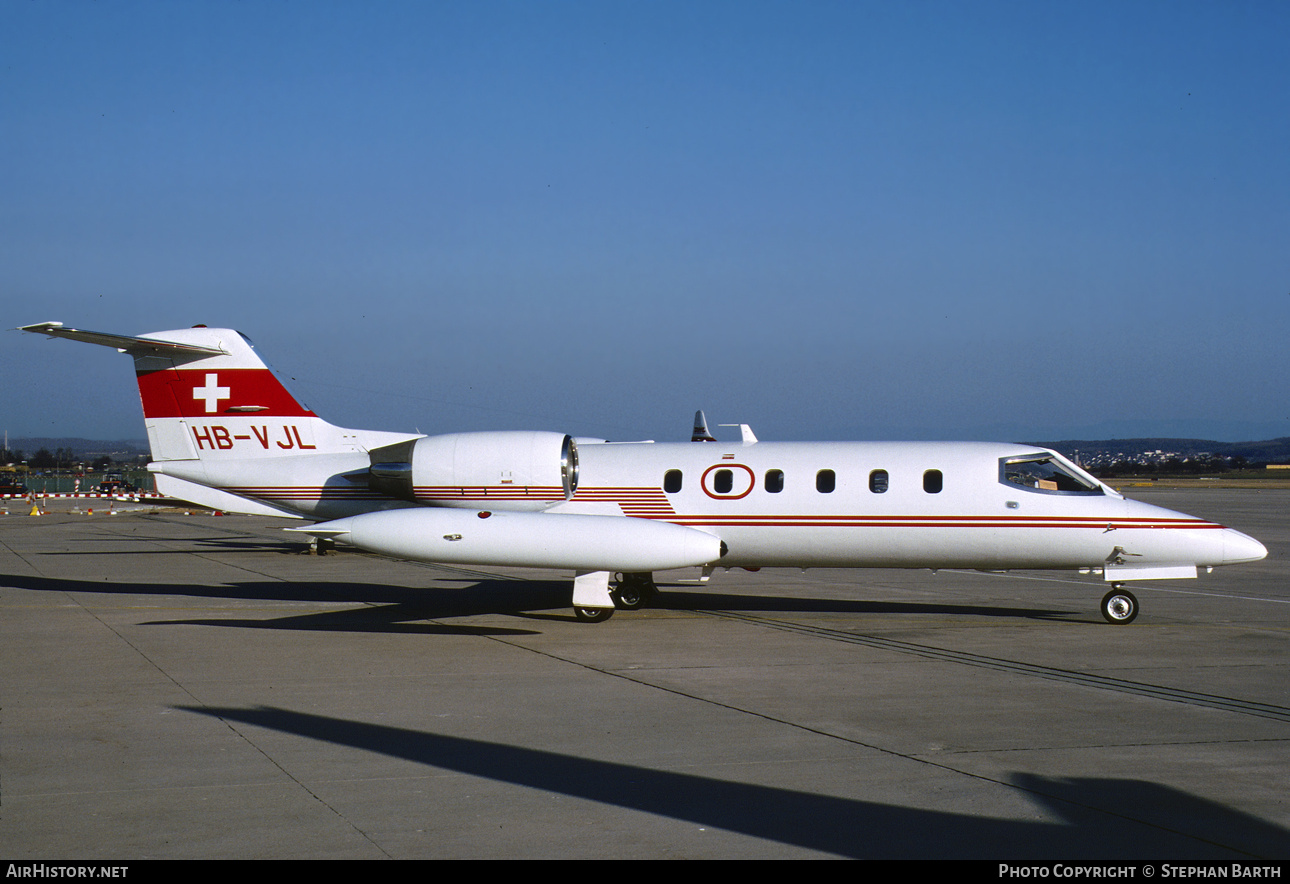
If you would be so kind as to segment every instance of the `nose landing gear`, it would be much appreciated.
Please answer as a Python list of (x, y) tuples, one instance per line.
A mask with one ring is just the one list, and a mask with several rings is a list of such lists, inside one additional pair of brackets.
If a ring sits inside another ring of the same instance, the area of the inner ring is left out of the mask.
[(1101, 605), (1101, 610), (1104, 618), (1111, 624), (1120, 625), (1131, 623), (1137, 616), (1139, 612), (1139, 602), (1131, 592), (1123, 588), (1123, 584), (1115, 583), (1111, 591), (1104, 596)]

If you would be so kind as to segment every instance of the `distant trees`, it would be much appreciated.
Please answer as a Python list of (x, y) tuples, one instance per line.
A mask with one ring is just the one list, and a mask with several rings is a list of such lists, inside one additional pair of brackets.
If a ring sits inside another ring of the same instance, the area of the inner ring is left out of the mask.
[(1244, 469), (1247, 465), (1246, 458), (1239, 456), (1230, 458), (1219, 456), (1203, 456), (1183, 459), (1176, 457), (1158, 460), (1135, 460), (1123, 459), (1110, 464), (1097, 467), (1091, 471), (1100, 478), (1114, 478), (1119, 476), (1190, 475), (1212, 474)]
[(35, 454), (28, 459), (28, 465), (34, 469), (52, 469), (67, 468), (77, 462), (76, 456), (72, 449), (60, 447), (52, 453), (44, 448), (39, 449)]
[(111, 469), (114, 463), (110, 455), (100, 455), (89, 462), (71, 448), (60, 447), (51, 452), (45, 447), (30, 455), (22, 450), (16, 449), (0, 448), (0, 466), (15, 466), (26, 463), (29, 468), (42, 470), (65, 469), (85, 463), (94, 471), (101, 472)]

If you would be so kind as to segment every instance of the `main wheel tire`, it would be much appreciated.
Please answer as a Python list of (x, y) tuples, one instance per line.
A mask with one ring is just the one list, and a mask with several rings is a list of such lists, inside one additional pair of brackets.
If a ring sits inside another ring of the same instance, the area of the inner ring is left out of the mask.
[(1109, 623), (1120, 625), (1131, 623), (1137, 616), (1140, 610), (1139, 603), (1135, 596), (1127, 590), (1120, 588), (1116, 588), (1107, 593), (1102, 601), (1101, 608), (1104, 617)]
[(574, 612), (577, 619), (581, 622), (593, 623), (602, 622), (610, 618), (614, 612), (615, 608), (599, 608), (575, 607)]
[(622, 574), (615, 587), (610, 594), (616, 608), (624, 610), (637, 610), (645, 607), (650, 604), (658, 591), (649, 574), (632, 574)]

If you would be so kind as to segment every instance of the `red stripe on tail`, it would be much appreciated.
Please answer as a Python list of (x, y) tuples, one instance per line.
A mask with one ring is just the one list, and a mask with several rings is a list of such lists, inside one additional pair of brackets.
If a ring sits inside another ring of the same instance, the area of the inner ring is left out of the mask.
[(170, 369), (141, 373), (137, 377), (144, 414), (148, 418), (186, 418), (220, 416), (279, 417), (317, 417), (314, 413), (300, 404), (268, 369)]

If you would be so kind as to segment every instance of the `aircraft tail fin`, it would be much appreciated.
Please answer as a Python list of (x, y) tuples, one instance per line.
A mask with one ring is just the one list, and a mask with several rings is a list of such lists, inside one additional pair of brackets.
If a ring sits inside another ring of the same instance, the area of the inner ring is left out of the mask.
[[(254, 350), (250, 340), (236, 330), (201, 327), (128, 336), (65, 328), (62, 323), (49, 322), (20, 327), (25, 331), (112, 347), (133, 357), (153, 461), (238, 459), (360, 451), (368, 444), (384, 444), (390, 434), (365, 434), (336, 427), (322, 420), (290, 393)], [(381, 437), (365, 441), (365, 435)]]
[(710, 433), (707, 425), (706, 418), (703, 411), (701, 409), (695, 413), (691, 442), (716, 442), (717, 440)]

